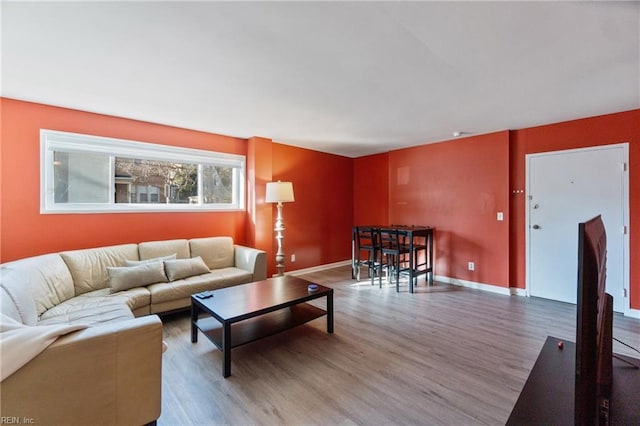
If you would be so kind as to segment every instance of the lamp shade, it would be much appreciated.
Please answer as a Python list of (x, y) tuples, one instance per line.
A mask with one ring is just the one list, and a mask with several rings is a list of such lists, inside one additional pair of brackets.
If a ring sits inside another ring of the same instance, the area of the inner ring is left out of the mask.
[(270, 182), (266, 184), (266, 202), (293, 202), (294, 200), (293, 186), (291, 182), (283, 182), (279, 181), (277, 182)]

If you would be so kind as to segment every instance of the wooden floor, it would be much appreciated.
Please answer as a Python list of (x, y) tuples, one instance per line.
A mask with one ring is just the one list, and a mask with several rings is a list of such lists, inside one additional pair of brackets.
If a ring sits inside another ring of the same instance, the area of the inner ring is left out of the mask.
[[(427, 425), (505, 424), (547, 335), (574, 341), (576, 306), (542, 299), (500, 295), (438, 283), (428, 288), (422, 280), (415, 294), (409, 294), (406, 285), (397, 294), (394, 287), (371, 287), (369, 281), (352, 282), (348, 266), (302, 276), (309, 280), (334, 288), (335, 334), (327, 334), (325, 317), (289, 331), (232, 350), (232, 376), (226, 379), (221, 376), (221, 353), (202, 335), (196, 344), (190, 343), (188, 313), (163, 317), (168, 348), (163, 357), (163, 403), (158, 425), (247, 425), (251, 424), (270, 425)], [(636, 347), (640, 346), (640, 321), (615, 314), (614, 336)], [(614, 342), (614, 351), (632, 356), (639, 355)]]

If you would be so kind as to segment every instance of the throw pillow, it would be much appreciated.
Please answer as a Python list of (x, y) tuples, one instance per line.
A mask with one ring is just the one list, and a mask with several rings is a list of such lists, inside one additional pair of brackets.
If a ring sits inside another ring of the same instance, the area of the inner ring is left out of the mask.
[(125, 260), (125, 266), (135, 266), (146, 263), (161, 262), (165, 260), (171, 260), (176, 259), (177, 253), (173, 253), (173, 254), (165, 256), (154, 258), (142, 260)]
[(188, 259), (165, 260), (164, 263), (166, 274), (170, 282), (173, 281), (210, 272), (209, 269), (200, 256)]
[(107, 271), (109, 278), (109, 285), (112, 293), (146, 285), (162, 282), (167, 282), (167, 276), (165, 275), (163, 262), (157, 260), (156, 262), (146, 263), (134, 266), (126, 267), (107, 267)]

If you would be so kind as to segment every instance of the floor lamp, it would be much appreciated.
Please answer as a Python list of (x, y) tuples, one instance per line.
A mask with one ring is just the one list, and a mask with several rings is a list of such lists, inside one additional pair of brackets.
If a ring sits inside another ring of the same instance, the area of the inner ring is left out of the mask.
[(270, 182), (266, 184), (266, 202), (273, 203), (277, 203), (277, 216), (275, 224), (276, 237), (278, 248), (276, 255), (276, 264), (278, 271), (278, 276), (284, 276), (284, 264), (285, 258), (282, 246), (283, 232), (285, 230), (283, 217), (282, 214), (283, 202), (294, 202), (294, 196), (292, 182), (279, 182)]

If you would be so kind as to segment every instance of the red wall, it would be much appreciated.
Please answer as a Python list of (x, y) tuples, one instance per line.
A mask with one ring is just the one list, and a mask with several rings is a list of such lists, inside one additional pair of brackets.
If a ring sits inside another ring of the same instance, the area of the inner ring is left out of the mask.
[[(140, 241), (220, 235), (231, 235), (238, 244), (248, 244), (266, 250), (270, 259), (275, 256), (274, 223), (275, 207), (264, 202), (264, 186), (268, 181), (281, 179), (294, 182), (296, 202), (285, 205), (285, 250), (287, 254), (287, 270), (299, 269), (346, 260), (350, 257), (349, 237), (353, 214), (352, 159), (274, 143), (270, 139), (254, 138), (247, 140), (74, 110), (2, 98), (1, 113), (0, 232), (0, 262), (51, 252)], [(40, 187), (40, 129), (48, 129), (247, 155), (247, 211), (232, 212), (126, 213), (94, 214), (39, 214)], [(275, 273), (275, 262), (268, 259), (269, 273)], [(296, 264), (288, 262), (290, 254), (296, 253)]]
[[(640, 110), (630, 111), (576, 120), (519, 130), (511, 132), (511, 190), (525, 189), (525, 155), (533, 153), (629, 142), (629, 163), (630, 257), (630, 299), (632, 308), (640, 310)], [(510, 262), (512, 271), (511, 279), (513, 285), (525, 289), (525, 204), (524, 193), (512, 195), (511, 258)]]
[(2, 262), (44, 253), (73, 249), (157, 239), (186, 238), (216, 235), (230, 235), (241, 244), (245, 239), (246, 212), (150, 213), (85, 214), (40, 214), (40, 129), (48, 129), (209, 150), (246, 155), (246, 140), (166, 126), (26, 102), (7, 99), (2, 99), (2, 151), (1, 234), (0, 238)]
[(383, 225), (389, 223), (388, 176), (389, 164), (389, 153), (373, 155), (354, 159), (353, 178), (354, 193), (353, 196), (353, 206), (354, 214), (353, 223), (356, 225)]
[[(471, 137), (389, 152), (389, 223), (415, 225), (427, 225), (435, 227), (436, 261), (436, 274), (481, 283), (509, 287), (509, 147), (508, 132), (504, 131), (491, 134)], [(475, 271), (469, 271), (466, 264), (470, 261), (475, 262)], [(503, 212), (505, 221), (497, 221), (496, 212)]]
[[(284, 204), (283, 213), (285, 227), (283, 245), (285, 256), (285, 270), (289, 271), (342, 261), (350, 258), (350, 236), (353, 214), (353, 193), (352, 180), (353, 160), (345, 157), (273, 143), (273, 180), (289, 181), (293, 183), (295, 202)], [(291, 263), (290, 258), (291, 254), (296, 254), (296, 263)], [(272, 217), (276, 217), (275, 204)]]
[(267, 252), (269, 260), (275, 256), (273, 245), (273, 229), (272, 205), (265, 202), (266, 188), (266, 183), (272, 181), (272, 140), (264, 138), (255, 137), (248, 139), (247, 172), (247, 239), (246, 244), (251, 247), (255, 247)]
[[(259, 245), (274, 257), (273, 221), (276, 207), (263, 205), (264, 182), (277, 179), (294, 182), (296, 202), (284, 205), (287, 271), (346, 260), (350, 257), (350, 229), (354, 224), (371, 223), (427, 224), (436, 227), (436, 274), (494, 285), (525, 287), (524, 195), (515, 191), (524, 189), (525, 154), (624, 142), (630, 143), (630, 279), (632, 308), (640, 309), (640, 212), (640, 110), (631, 111), (519, 130), (476, 136), (354, 159), (279, 144), (263, 138), (242, 139), (9, 99), (0, 98), (1, 117), (0, 148), (0, 262), (49, 252), (157, 239), (186, 238), (213, 235), (231, 235), (238, 243)], [(40, 214), (39, 132), (41, 128), (247, 155), (247, 212), (74, 214)], [(505, 212), (505, 222), (498, 222), (494, 216), (498, 210)], [(476, 272), (469, 272), (466, 267), (468, 261), (476, 262)], [(275, 273), (275, 262), (269, 261), (269, 273)], [(290, 262), (290, 254), (296, 254), (296, 264)]]
[[(632, 309), (640, 309), (640, 176), (640, 110), (629, 111), (518, 130), (501, 132), (399, 150), (376, 156), (358, 158), (354, 162), (354, 199), (359, 205), (354, 206), (354, 224), (375, 223), (426, 224), (436, 227), (436, 274), (499, 286), (525, 288), (525, 154), (629, 142), (630, 248), (630, 303)], [(371, 190), (377, 187), (382, 195), (387, 190), (388, 202), (381, 195), (379, 203), (371, 203)], [(505, 213), (505, 222), (496, 222), (495, 215), (498, 210)], [(476, 262), (476, 272), (467, 271), (467, 261)], [(380, 177), (379, 172), (386, 164), (387, 180)]]

